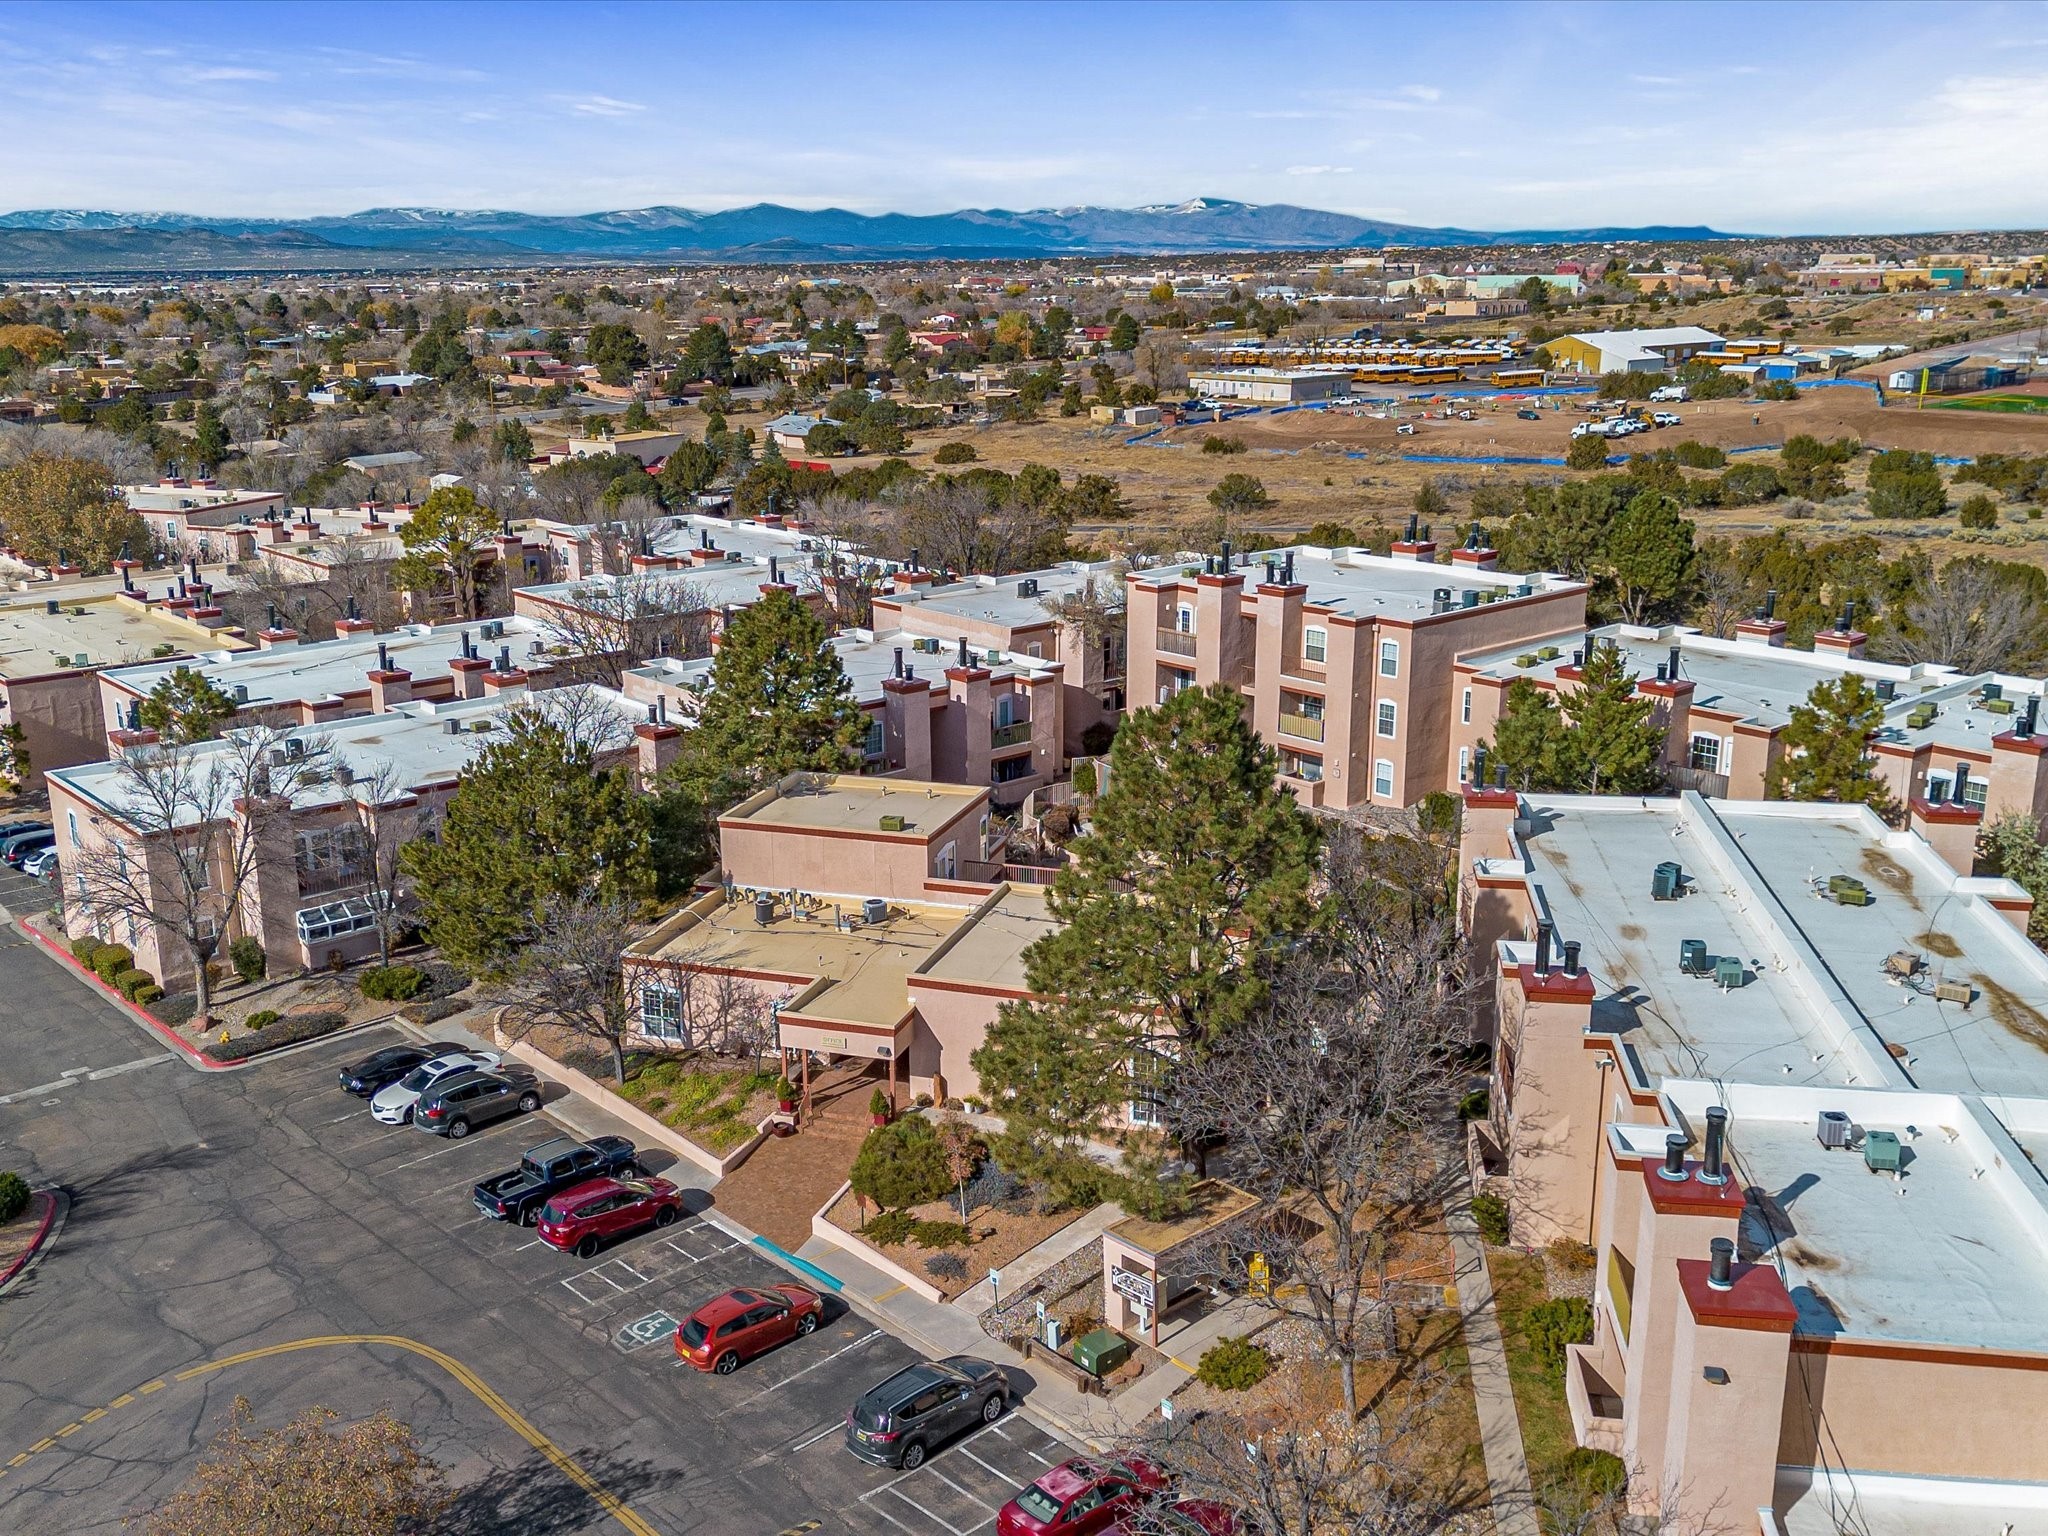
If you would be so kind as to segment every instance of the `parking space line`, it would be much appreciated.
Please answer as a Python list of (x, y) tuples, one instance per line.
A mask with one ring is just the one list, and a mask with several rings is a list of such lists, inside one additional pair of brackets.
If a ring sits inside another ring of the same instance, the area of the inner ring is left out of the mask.
[(793, 1453), (805, 1449), (843, 1429), (843, 1423), (833, 1423), (817, 1433), (790, 1448)]
[(884, 1330), (878, 1327), (858, 1339), (796, 1371), (770, 1386), (763, 1389), (743, 1402), (751, 1402), (778, 1390), (814, 1370), (819, 1368), (842, 1355), (873, 1341), (883, 1335)]
[(968, 1536), (968, 1533), (962, 1530), (900, 1491), (892, 1484), (883, 1490), (892, 1494), (911, 1508), (940, 1526), (954, 1536)]
[(933, 1467), (929, 1469), (934, 1477), (953, 1489), (974, 1504), (990, 1511), (992, 1515), (996, 1512), (995, 1507), (991, 1505), (948, 1477)]
[(918, 1532), (878, 1506), (870, 1503), (874, 1495), (863, 1495), (860, 1502), (869, 1507), (872, 1513), (877, 1514), (900, 1530), (910, 1533), (910, 1536), (919, 1536)]
[(977, 1456), (963, 1445), (960, 1449), (963, 1454), (980, 1465), (1000, 1479), (1010, 1480), (1013, 1475), (1001, 1470)]

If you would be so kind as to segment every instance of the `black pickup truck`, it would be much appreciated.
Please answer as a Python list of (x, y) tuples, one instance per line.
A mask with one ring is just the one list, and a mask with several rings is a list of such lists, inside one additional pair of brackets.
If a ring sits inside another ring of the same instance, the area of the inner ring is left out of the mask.
[(481, 1180), (474, 1188), (473, 1201), (481, 1213), (491, 1218), (530, 1226), (548, 1197), (591, 1179), (632, 1173), (636, 1166), (636, 1150), (633, 1142), (618, 1136), (599, 1136), (584, 1144), (561, 1137), (527, 1150), (517, 1168)]

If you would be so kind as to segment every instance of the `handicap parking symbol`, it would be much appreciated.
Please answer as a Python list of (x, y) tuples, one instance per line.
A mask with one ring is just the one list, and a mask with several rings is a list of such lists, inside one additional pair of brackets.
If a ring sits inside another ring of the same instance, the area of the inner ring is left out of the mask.
[(614, 1340), (616, 1348), (629, 1353), (660, 1341), (673, 1334), (678, 1325), (678, 1319), (664, 1311), (658, 1311), (630, 1322), (620, 1329)]

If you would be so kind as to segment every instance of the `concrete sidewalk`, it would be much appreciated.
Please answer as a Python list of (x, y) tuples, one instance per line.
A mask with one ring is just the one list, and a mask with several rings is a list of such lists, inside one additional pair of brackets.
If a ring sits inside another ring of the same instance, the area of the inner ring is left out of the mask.
[(1447, 1213), (1458, 1295), (1496, 1536), (1542, 1536), (1498, 1319), (1482, 1247), (1468, 1205), (1462, 1197)]

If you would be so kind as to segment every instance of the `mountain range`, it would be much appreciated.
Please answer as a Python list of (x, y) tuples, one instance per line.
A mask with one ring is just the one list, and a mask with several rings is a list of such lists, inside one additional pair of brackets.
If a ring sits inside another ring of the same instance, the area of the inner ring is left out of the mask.
[(1000, 258), (1372, 248), (1391, 246), (1462, 247), (1515, 243), (1714, 240), (1730, 237), (1705, 227), (1602, 228), (1499, 232), (1408, 225), (1307, 208), (1200, 198), (1127, 209), (1085, 206), (1025, 210), (973, 209), (930, 215), (866, 215), (835, 208), (804, 210), (766, 203), (708, 213), (667, 206), (572, 215), (401, 207), (291, 220), (77, 210), (34, 210), (0, 214), (0, 270), (47, 272), (510, 265), (536, 261), (685, 262), (852, 261), (897, 258)]

